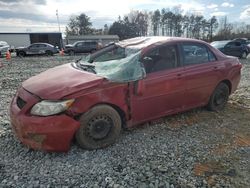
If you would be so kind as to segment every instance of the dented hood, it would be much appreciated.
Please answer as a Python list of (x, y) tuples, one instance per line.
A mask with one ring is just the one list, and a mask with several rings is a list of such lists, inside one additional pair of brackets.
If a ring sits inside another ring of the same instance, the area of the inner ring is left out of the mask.
[(63, 97), (81, 90), (97, 86), (97, 85), (101, 84), (104, 78), (91, 73), (75, 69), (69, 64), (57, 66), (28, 79), (28, 80), (24, 81), (22, 85), (26, 90), (38, 96), (43, 99), (57, 100)]

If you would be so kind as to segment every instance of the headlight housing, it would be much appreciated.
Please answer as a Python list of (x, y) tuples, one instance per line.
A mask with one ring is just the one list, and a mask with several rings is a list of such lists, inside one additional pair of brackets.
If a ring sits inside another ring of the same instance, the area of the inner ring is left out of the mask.
[(36, 104), (32, 107), (31, 112), (32, 115), (43, 116), (48, 116), (58, 114), (66, 110), (73, 104), (74, 100), (75, 99), (69, 99), (71, 100), (57, 101), (44, 100)]

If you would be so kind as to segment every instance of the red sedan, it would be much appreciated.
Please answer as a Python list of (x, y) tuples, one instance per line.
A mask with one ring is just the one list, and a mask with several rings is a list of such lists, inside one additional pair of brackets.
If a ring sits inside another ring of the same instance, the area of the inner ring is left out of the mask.
[(10, 114), (13, 130), (21, 142), (31, 148), (49, 151), (67, 151), (70, 147), (71, 142), (74, 137), (81, 148), (94, 149), (105, 147), (113, 143), (119, 136), (121, 129), (125, 127), (131, 127), (153, 119), (198, 107), (205, 106), (211, 110), (218, 111), (224, 108), (230, 94), (234, 92), (239, 84), (242, 64), (234, 57), (226, 56), (205, 42), (191, 39), (163, 37), (141, 37), (127, 40), (112, 44), (76, 62), (63, 65), (48, 70), (23, 82), (12, 101), (10, 109)]

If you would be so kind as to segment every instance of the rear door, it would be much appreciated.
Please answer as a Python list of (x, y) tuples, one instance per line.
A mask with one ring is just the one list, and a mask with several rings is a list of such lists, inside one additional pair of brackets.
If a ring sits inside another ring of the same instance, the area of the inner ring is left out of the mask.
[(39, 44), (39, 54), (45, 54), (45, 53), (47, 49), (47, 45), (45, 44)]
[(39, 44), (33, 44), (29, 46), (27, 52), (25, 53), (30, 54), (34, 54), (32, 55), (38, 54), (39, 50)]
[(198, 106), (206, 105), (208, 101), (210, 96), (221, 77), (221, 72), (224, 67), (223, 63), (217, 61), (216, 56), (212, 52), (206, 45), (198, 43), (182, 43), (181, 48), (182, 46), (183, 63), (185, 71), (185, 76), (187, 91), (186, 95), (187, 101), (186, 109), (192, 108)]
[(229, 42), (225, 47), (225, 54), (233, 56), (240, 57), (242, 53), (242, 47), (240, 42)]
[(177, 111), (181, 111), (182, 108), (185, 104), (185, 80), (183, 76), (184, 68), (180, 66), (179, 59), (179, 55), (177, 46), (173, 44), (174, 45), (168, 45), (157, 47), (151, 51), (145, 54), (142, 60), (146, 70), (146, 77), (144, 80), (145, 89), (142, 96), (137, 96), (134, 92), (135, 88), (130, 89), (131, 101), (131, 111), (133, 124), (137, 124), (146, 121), (163, 116), (167, 114), (173, 113)]

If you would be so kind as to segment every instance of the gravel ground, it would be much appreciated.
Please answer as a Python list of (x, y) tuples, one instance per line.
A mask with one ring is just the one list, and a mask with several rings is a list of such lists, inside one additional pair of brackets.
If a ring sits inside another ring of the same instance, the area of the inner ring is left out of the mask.
[(8, 110), (11, 99), (21, 82), (30, 77), (49, 68), (78, 58), (54, 56), (55, 57), (39, 57), (13, 58), (8, 63), (4, 59), (0, 59), (4, 66), (0, 71), (0, 187), (113, 187), (117, 188), (122, 187), (191, 187), (249, 187), (250, 183), (250, 86), (250, 59), (242, 61), (243, 65), (242, 78), (238, 91), (230, 97), (229, 103), (223, 111), (218, 113), (206, 111), (203, 107), (176, 115), (163, 118), (143, 125), (131, 130), (123, 131), (118, 141), (110, 147), (101, 150), (87, 151), (79, 148), (73, 143), (71, 149), (68, 153), (48, 153), (30, 150), (17, 141), (11, 132)]

